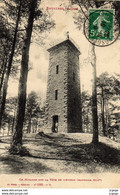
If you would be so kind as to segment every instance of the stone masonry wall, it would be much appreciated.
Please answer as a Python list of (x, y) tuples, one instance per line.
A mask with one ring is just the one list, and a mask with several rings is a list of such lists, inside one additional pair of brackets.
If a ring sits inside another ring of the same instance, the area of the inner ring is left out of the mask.
[[(48, 80), (47, 93), (47, 104), (46, 111), (47, 109), (46, 124), (46, 129), (50, 132), (51, 132), (52, 124), (52, 116), (57, 115), (58, 115), (59, 124), (58, 125), (58, 132), (67, 132), (67, 78), (67, 73), (66, 75), (68, 64), (68, 60), (67, 56), (68, 54), (66, 45), (61, 45), (63, 46), (58, 47), (54, 50), (51, 50), (50, 53), (49, 63), (50, 61), (49, 70)], [(55, 98), (55, 90), (58, 90), (58, 98), (56, 101)], [(56, 68), (57, 64), (59, 67), (59, 71), (57, 75), (56, 73)]]
[(71, 46), (69, 46), (68, 49), (68, 128), (69, 132), (81, 132), (82, 130), (82, 123), (81, 106), (81, 102), (80, 85), (80, 78), (79, 61), (79, 53), (75, 51), (73, 47)]
[[(46, 108), (45, 131), (48, 132), (52, 132), (52, 125), (53, 121), (52, 117), (55, 115), (58, 115), (58, 132), (65, 132), (63, 133), (72, 132), (80, 132), (82, 128), (81, 124), (81, 108), (80, 99), (81, 101), (80, 92), (80, 88), (79, 67), (79, 52), (75, 47), (70, 41), (66, 41), (54, 47), (49, 50), (50, 55), (49, 60), (49, 67), (48, 78), (47, 91), (46, 104)], [(55, 90), (58, 90), (58, 98), (56, 101), (55, 98)], [(57, 75), (56, 73), (56, 68), (57, 64), (59, 67), (59, 71)]]

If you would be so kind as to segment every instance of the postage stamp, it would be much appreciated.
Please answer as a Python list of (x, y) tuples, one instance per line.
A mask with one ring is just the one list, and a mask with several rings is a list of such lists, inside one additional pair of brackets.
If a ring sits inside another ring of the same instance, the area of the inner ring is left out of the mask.
[(89, 10), (89, 39), (96, 39), (109, 40), (113, 40), (113, 10), (106, 10), (108, 11), (104, 10), (92, 9), (93, 10)]
[(86, 37), (88, 41), (94, 45), (99, 47), (103, 47), (108, 46), (114, 43), (118, 38), (120, 34), (120, 30), (119, 26), (118, 21), (116, 18), (115, 12), (114, 9), (90, 9), (89, 12), (89, 14), (84, 23), (84, 29), (83, 27), (85, 37)]

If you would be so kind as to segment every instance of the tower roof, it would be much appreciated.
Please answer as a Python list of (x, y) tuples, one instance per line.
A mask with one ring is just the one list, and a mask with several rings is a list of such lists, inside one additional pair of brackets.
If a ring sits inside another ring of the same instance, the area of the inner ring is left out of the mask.
[(73, 40), (68, 39), (66, 40), (65, 40), (53, 46), (47, 50), (49, 52), (53, 50), (62, 45), (67, 43), (73, 47), (79, 54), (80, 56), (81, 52), (79, 50), (78, 45), (77, 47)]

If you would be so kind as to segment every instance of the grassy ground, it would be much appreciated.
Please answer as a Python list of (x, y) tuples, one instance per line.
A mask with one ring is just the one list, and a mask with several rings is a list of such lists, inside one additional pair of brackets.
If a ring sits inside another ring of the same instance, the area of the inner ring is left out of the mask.
[(97, 147), (90, 143), (92, 139), (92, 135), (86, 134), (80, 133), (82, 134), (41, 134), (39, 137), (34, 134), (24, 135), (23, 141), (23, 145), (29, 150), (30, 154), (29, 156), (24, 156), (10, 155), (8, 150), (10, 143), (10, 137), (1, 137), (0, 142), (0, 173), (4, 174), (35, 173), (33, 174), (42, 173), (40, 174), (49, 173), (92, 173), (111, 172), (118, 173), (120, 169), (120, 144), (113, 141), (107, 138), (100, 137), (100, 142)]

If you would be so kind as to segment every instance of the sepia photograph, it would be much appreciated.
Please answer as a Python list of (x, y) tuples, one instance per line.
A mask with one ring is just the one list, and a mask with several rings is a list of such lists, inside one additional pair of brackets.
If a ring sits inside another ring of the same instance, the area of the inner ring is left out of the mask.
[(0, 0), (0, 181), (0, 188), (116, 188), (120, 188), (120, 1), (98, 0)]

